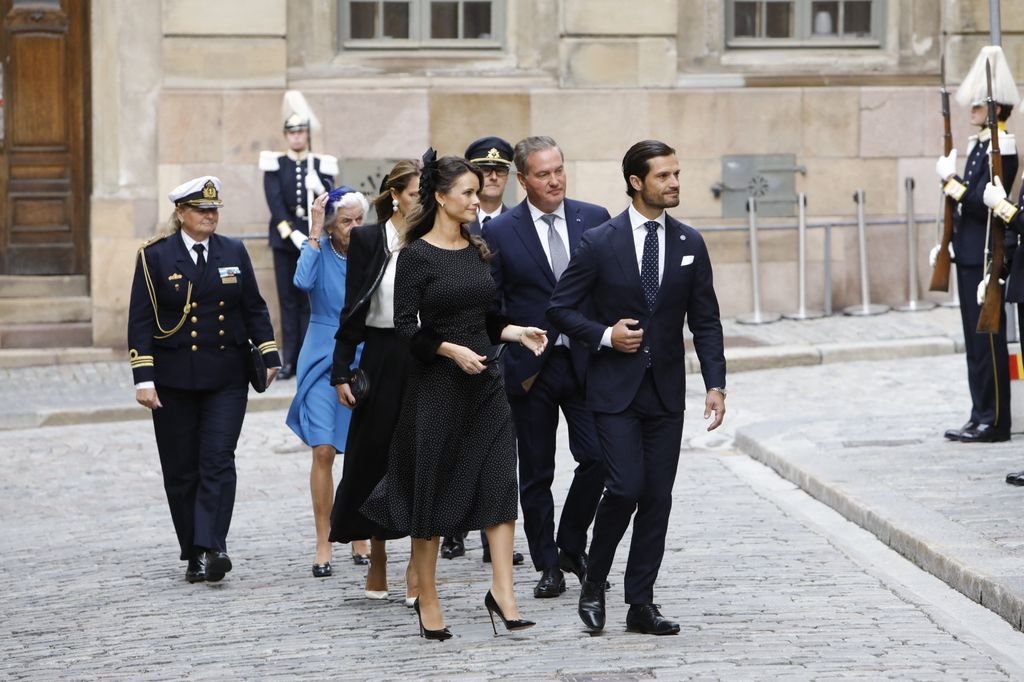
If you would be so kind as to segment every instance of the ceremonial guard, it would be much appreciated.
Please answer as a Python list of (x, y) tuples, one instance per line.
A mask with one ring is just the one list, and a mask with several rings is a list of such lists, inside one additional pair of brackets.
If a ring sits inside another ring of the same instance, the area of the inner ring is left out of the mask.
[[(986, 103), (990, 94), (995, 103), (1004, 181), (1011, 182), (1016, 175), (1018, 162), (1014, 136), (1005, 132), (1005, 123), (1020, 97), (1001, 48), (987, 45), (981, 52), (955, 95), (960, 105), (970, 105), (970, 121), (981, 130), (969, 139), (966, 165), (962, 176), (956, 174), (956, 149), (937, 161), (936, 170), (943, 183), (943, 192), (957, 203), (951, 247), (956, 265), (957, 282), (966, 351), (968, 378), (972, 407), (969, 419), (962, 427), (948, 430), (944, 434), (947, 439), (963, 442), (998, 442), (1010, 439), (1010, 394), (1005, 315), (1000, 304), (1000, 321), (996, 333), (977, 333), (981, 308), (980, 295), (985, 279), (986, 260), (991, 246), (989, 221), (1000, 219), (992, 215), (984, 200), (985, 187), (990, 181), (991, 131), (985, 126), (988, 114)], [(992, 90), (989, 94), (986, 80), (986, 63), (991, 64)], [(1003, 268), (1002, 262), (992, 267), (993, 276), (1000, 277)]]
[(319, 123), (301, 93), (297, 91), (287, 91), (282, 106), (283, 132), (289, 148), (286, 152), (262, 151), (258, 165), (264, 173), (264, 190), (270, 214), (269, 229), (269, 243), (272, 251), (281, 319), (281, 333), (283, 366), (280, 375), (281, 380), (293, 376), (310, 314), (308, 295), (294, 285), (293, 281), (301, 247), (308, 235), (308, 216), (312, 199), (330, 190), (339, 171), (337, 160), (334, 156), (311, 154), (311, 130), (319, 128)]
[(185, 578), (190, 582), (219, 582), (232, 567), (225, 546), (234, 503), (236, 480), (234, 454), (246, 410), (249, 377), (250, 340), (262, 353), (269, 385), (281, 365), (266, 304), (261, 296), (249, 255), (240, 240), (215, 234), (219, 215), (221, 182), (213, 176), (203, 176), (180, 185), (168, 195), (176, 207), (171, 219), (172, 230), (145, 243), (138, 251), (128, 317), (128, 342), (137, 402), (151, 409), (166, 494), (180, 547), (180, 559), (189, 561)]

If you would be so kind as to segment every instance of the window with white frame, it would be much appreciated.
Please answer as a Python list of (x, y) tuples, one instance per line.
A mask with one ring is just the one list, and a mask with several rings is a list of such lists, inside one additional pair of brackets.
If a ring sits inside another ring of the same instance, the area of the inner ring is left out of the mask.
[(464, 48), (491, 49), (503, 47), (505, 0), (339, 0), (339, 33), (341, 46), (346, 49), (457, 49)]
[(884, 22), (884, 0), (726, 0), (726, 30), (727, 42), (730, 47), (877, 47), (881, 45)]

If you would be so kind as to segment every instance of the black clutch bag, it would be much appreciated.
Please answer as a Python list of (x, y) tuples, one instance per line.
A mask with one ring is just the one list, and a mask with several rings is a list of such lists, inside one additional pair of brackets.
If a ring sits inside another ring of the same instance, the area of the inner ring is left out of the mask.
[(499, 362), (507, 347), (507, 345), (503, 343), (489, 347), (487, 352), (482, 364), (489, 365)]
[(349, 382), (350, 389), (357, 404), (362, 403), (368, 396), (370, 389), (370, 383), (366, 372), (360, 368), (357, 368), (352, 371)]
[(249, 382), (252, 387), (259, 393), (265, 392), (267, 388), (267, 370), (264, 358), (257, 346), (250, 340), (246, 363)]

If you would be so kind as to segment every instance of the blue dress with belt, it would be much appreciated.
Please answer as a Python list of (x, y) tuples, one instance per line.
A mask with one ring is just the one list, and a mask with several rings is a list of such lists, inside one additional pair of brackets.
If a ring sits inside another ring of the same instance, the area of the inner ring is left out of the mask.
[[(330, 444), (339, 452), (344, 451), (352, 411), (339, 403), (336, 390), (330, 383), (335, 336), (339, 326), (340, 312), (344, 304), (347, 261), (336, 254), (330, 243), (330, 237), (326, 235), (321, 237), (319, 251), (307, 243), (302, 246), (294, 278), (294, 286), (308, 293), (311, 307), (310, 321), (298, 359), (297, 375), (297, 390), (286, 419), (286, 423), (309, 447)], [(357, 359), (361, 351), (361, 345), (357, 350)]]

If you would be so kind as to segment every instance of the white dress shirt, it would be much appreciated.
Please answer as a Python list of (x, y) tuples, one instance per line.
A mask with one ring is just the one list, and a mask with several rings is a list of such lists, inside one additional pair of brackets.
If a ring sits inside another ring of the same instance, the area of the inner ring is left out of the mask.
[[(534, 206), (527, 199), (527, 205), (548, 264), (552, 266), (549, 239), (549, 230), (548, 223), (541, 219), (546, 214)], [(556, 233), (564, 245), (566, 254), (571, 256), (565, 214), (564, 201), (549, 215), (555, 215), (554, 228)], [(568, 339), (564, 334), (560, 334), (555, 341), (555, 346), (568, 346)]]
[[(627, 210), (631, 226), (638, 272), (642, 272), (642, 260), (644, 245), (647, 234), (645, 224), (650, 220), (638, 212), (631, 203)], [(665, 263), (666, 236), (665, 227), (666, 215), (664, 211), (653, 221), (660, 225), (657, 231), (658, 249), (658, 277), (659, 285), (663, 278)], [(612, 327), (608, 327), (603, 334), (601, 341), (602, 346), (611, 347)]]
[(391, 254), (380, 283), (371, 297), (365, 321), (365, 326), (384, 329), (394, 329), (394, 289), (398, 252), (402, 246), (400, 235), (390, 219), (385, 223), (385, 231), (386, 247)]

